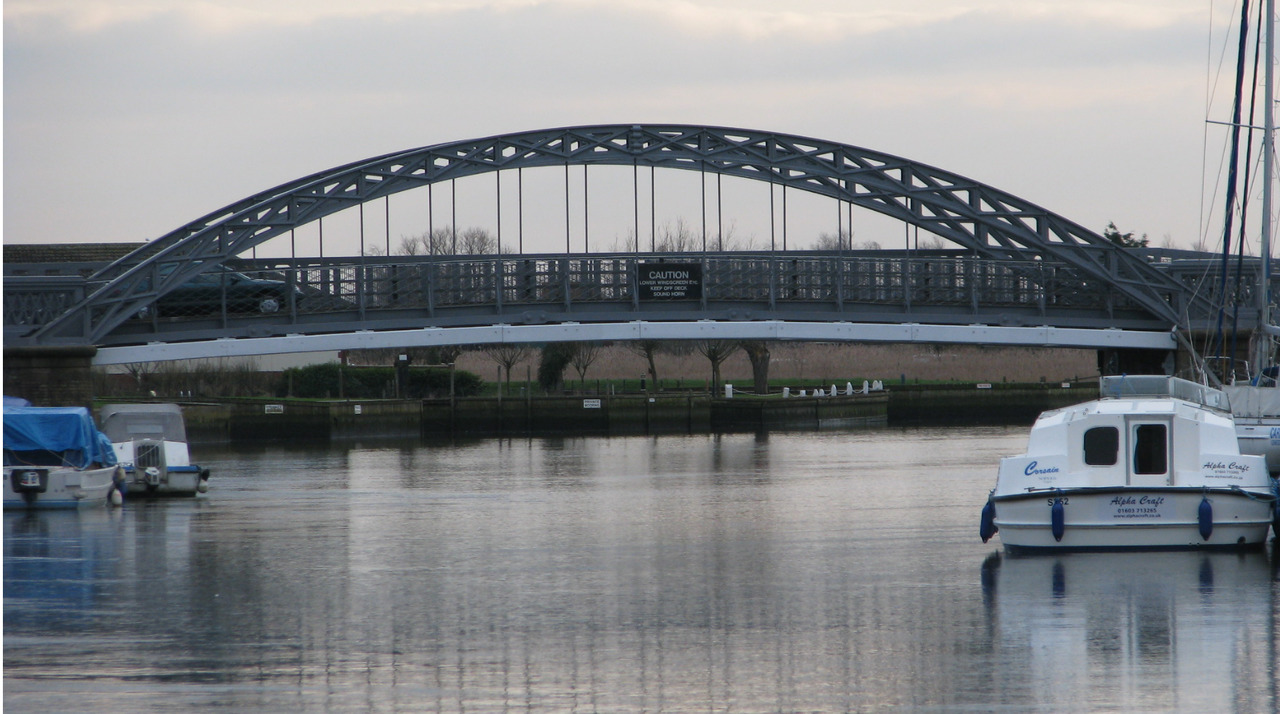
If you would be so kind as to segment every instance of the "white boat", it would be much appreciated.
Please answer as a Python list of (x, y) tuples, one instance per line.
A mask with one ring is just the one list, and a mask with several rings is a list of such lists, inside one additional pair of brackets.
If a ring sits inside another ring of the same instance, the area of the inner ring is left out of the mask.
[(88, 410), (82, 407), (60, 407), (4, 406), (3, 442), (4, 510), (103, 507), (115, 490), (119, 472), (114, 452), (109, 441), (95, 426)]
[(1226, 394), (1191, 381), (1162, 376), (1102, 377), (1098, 400), (1042, 413), (1031, 430), (1026, 453), (1001, 459), (997, 482), (982, 513), (981, 534), (985, 542), (997, 532), (1007, 550), (1089, 550), (1127, 548), (1242, 548), (1262, 545), (1276, 516), (1277, 485), (1269, 476), (1262, 456), (1241, 454)]
[(1241, 453), (1265, 456), (1268, 471), (1273, 475), (1280, 474), (1280, 388), (1273, 386), (1246, 385), (1225, 385), (1222, 390), (1228, 395), (1235, 421), (1235, 426)]
[(191, 463), (182, 411), (177, 404), (112, 404), (103, 406), (99, 413), (102, 430), (110, 440), (116, 457), (124, 471), (125, 492), (129, 495), (172, 496), (191, 496), (208, 491), (209, 471)]

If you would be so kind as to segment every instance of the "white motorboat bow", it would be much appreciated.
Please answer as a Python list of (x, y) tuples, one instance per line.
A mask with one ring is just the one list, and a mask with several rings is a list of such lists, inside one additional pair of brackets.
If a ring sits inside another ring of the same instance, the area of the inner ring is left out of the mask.
[(112, 404), (103, 406), (99, 413), (103, 431), (111, 441), (116, 457), (123, 468), (125, 489), (129, 495), (191, 496), (208, 491), (209, 471), (191, 463), (181, 408), (176, 404), (145, 404)]
[(982, 513), (981, 534), (985, 542), (997, 532), (1007, 550), (1081, 550), (1131, 548), (1238, 548), (1262, 545), (1276, 516), (1277, 484), (1269, 476), (1262, 456), (1241, 454), (1228, 401), (1224, 392), (1185, 380), (1161, 376), (1102, 377), (1099, 399), (1041, 414), (1031, 431), (1026, 454), (1001, 459), (997, 482)]

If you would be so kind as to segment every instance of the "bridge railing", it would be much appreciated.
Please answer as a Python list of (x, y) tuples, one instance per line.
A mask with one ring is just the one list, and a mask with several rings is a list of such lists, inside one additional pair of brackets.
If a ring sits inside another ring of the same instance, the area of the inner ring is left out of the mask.
[[(1210, 304), (1227, 306), (1228, 310), (1239, 305), (1251, 310), (1257, 306), (1257, 287), (1260, 282), (1262, 267), (1259, 259), (1251, 257), (1237, 265), (1235, 257), (1229, 260), (1225, 270), (1220, 259), (1179, 260), (1160, 266), (1185, 285), (1188, 292), (1194, 292), (1207, 298)], [(1280, 293), (1280, 276), (1272, 274), (1270, 281), (1272, 297)]]
[(971, 257), (816, 254), (796, 257), (744, 254), (669, 254), (658, 258), (648, 255), (437, 257), (369, 258), (361, 262), (309, 263), (297, 261), (246, 261), (240, 272), (281, 276), (299, 289), (299, 311), (414, 309), (430, 310), (485, 305), (502, 309), (511, 306), (638, 302), (637, 274), (640, 267), (661, 261), (702, 266), (699, 303), (737, 302), (768, 304), (799, 302), (893, 306), (1007, 307), (1045, 309), (1108, 310), (1134, 308), (1105, 287), (1090, 283), (1069, 266), (1034, 260), (995, 260)]
[(86, 285), (84, 279), (76, 276), (10, 276), (4, 278), (3, 311), (3, 323), (8, 333), (13, 328), (33, 328), (43, 324), (62, 314), (85, 297)]

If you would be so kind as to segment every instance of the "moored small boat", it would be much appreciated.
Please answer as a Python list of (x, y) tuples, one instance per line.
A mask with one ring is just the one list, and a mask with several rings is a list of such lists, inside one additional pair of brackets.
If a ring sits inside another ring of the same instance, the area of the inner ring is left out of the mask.
[(1266, 459), (1268, 471), (1272, 474), (1280, 474), (1280, 389), (1272, 384), (1268, 386), (1252, 385), (1229, 385), (1222, 387), (1230, 401), (1241, 453), (1263, 455)]
[(178, 404), (112, 404), (103, 406), (99, 413), (102, 429), (109, 439), (115, 454), (124, 471), (124, 490), (128, 495), (165, 496), (194, 496), (207, 491), (209, 471), (191, 463), (182, 411)]
[(996, 484), (982, 513), (981, 533), (984, 542), (998, 532), (1007, 550), (1069, 550), (1175, 548), (1240, 548), (1262, 545), (1276, 517), (1277, 484), (1269, 477), (1263, 456), (1241, 454), (1227, 397), (1221, 391), (1178, 378), (1158, 376), (1103, 377), (1098, 400), (1042, 413), (1031, 430), (1026, 453), (1001, 460)]
[(119, 472), (114, 452), (110, 443), (94, 424), (88, 410), (82, 407), (58, 407), (4, 406), (3, 438), (4, 510), (102, 507), (115, 489)]

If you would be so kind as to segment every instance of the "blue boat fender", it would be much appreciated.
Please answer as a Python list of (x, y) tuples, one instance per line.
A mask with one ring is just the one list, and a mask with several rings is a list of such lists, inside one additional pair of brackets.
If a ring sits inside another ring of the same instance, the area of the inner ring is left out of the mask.
[(1051, 507), (1051, 530), (1055, 541), (1061, 542), (1065, 532), (1065, 509), (1062, 497), (1058, 497), (1053, 500)]
[(981, 512), (980, 535), (983, 543), (987, 543), (991, 537), (998, 532), (998, 526), (994, 523), (995, 513), (995, 506), (993, 500), (989, 497)]
[(1198, 516), (1199, 532), (1203, 540), (1207, 541), (1210, 537), (1213, 530), (1213, 509), (1207, 495), (1203, 497), (1198, 509)]

